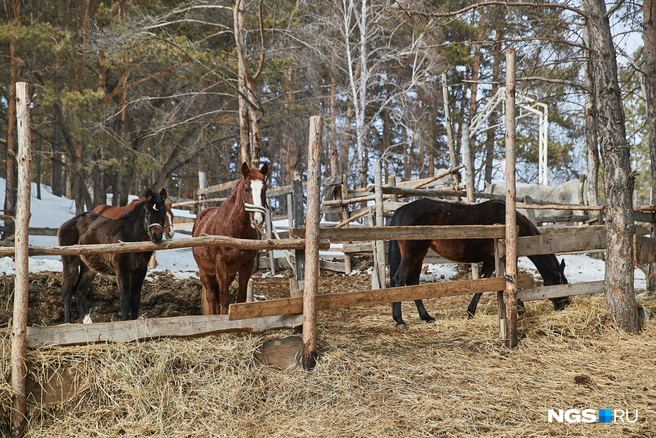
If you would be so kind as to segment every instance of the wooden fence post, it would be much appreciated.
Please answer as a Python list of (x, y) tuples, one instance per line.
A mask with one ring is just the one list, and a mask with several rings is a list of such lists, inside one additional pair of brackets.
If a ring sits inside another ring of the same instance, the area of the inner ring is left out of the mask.
[(17, 82), (16, 91), (18, 150), (18, 189), (16, 217), (15, 248), (15, 284), (12, 331), (11, 366), (11, 378), (13, 394), (12, 431), (12, 437), (23, 437), (26, 424), (26, 397), (25, 384), (27, 371), (25, 362), (27, 339), (27, 324), (29, 281), (29, 228), (31, 189), (31, 168), (32, 156), (30, 140), (30, 130), (29, 93), (28, 84), (24, 82)]
[[(350, 275), (352, 271), (352, 255), (350, 254), (344, 253), (345, 273), (346, 275)], [(349, 196), (348, 192), (348, 188), (347, 175), (343, 174), (341, 194), (342, 194), (342, 200), (348, 200)], [(349, 208), (348, 204), (342, 204), (342, 222), (347, 221), (350, 215)], [(349, 226), (348, 222), (343, 226), (347, 227)]]
[(517, 333), (517, 243), (516, 210), (515, 149), (516, 130), (515, 123), (515, 49), (508, 49), (506, 53), (506, 116), (505, 120), (506, 130), (505, 138), (506, 148), (506, 259), (505, 279), (507, 279), (505, 291), (506, 305), (507, 336), (505, 341), (507, 348), (515, 348), (518, 342)]
[[(384, 227), (384, 202), (382, 188), (382, 167), (381, 160), (376, 160), (374, 164), (375, 190), (375, 203), (376, 213), (375, 226), (380, 227)], [(385, 250), (385, 245), (383, 240), (377, 240), (373, 242), (376, 250), (375, 254), (376, 256), (375, 267), (373, 275), (377, 275), (378, 279), (378, 284), (381, 289), (386, 287)]]
[[(461, 145), (463, 157), (462, 158), (465, 169), (465, 176), (467, 199), (468, 202), (475, 202), (474, 191), (474, 164), (470, 146), (469, 135), (469, 127), (467, 123), (463, 123), (462, 128)], [(472, 276), (473, 279), (479, 279), (479, 274), (478, 263), (475, 264), (471, 264)]]
[[(301, 175), (300, 171), (293, 171), (292, 194), (293, 208), (293, 228), (300, 228), (305, 226), (304, 203), (303, 189)], [(291, 297), (301, 296), (303, 287), (305, 271), (305, 250), (295, 250), (295, 261), (296, 289), (291, 291), (293, 296)]]
[(312, 370), (316, 364), (317, 350), (317, 315), (316, 298), (318, 294), (319, 265), (320, 199), (320, 168), (319, 153), (322, 139), (323, 117), (314, 115), (310, 120), (309, 151), (308, 150), (307, 200), (306, 233), (305, 237), (306, 245), (306, 259), (303, 298), (303, 344), (302, 361), (304, 370)]

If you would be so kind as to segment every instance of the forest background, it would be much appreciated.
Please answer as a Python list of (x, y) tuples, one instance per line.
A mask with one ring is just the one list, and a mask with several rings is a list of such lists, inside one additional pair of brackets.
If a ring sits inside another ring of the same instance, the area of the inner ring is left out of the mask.
[[(321, 1), (104, 1), (4, 0), (0, 31), (0, 106), (1, 176), (8, 178), (5, 211), (11, 212), (15, 203), (15, 109), (11, 106), (15, 81), (29, 82), (33, 95), (32, 114), (35, 180), (51, 185), (54, 194), (74, 197), (79, 213), (107, 201), (125, 205), (129, 194), (143, 193), (146, 187), (165, 187), (173, 198), (194, 198), (200, 184), (214, 184), (235, 179), (240, 161), (270, 162), (271, 187), (290, 183), (293, 171), (305, 168), (309, 117), (322, 114), (326, 120), (323, 174), (348, 174), (350, 186), (362, 186), (374, 179), (370, 167), (375, 159), (385, 158), (384, 171), (405, 179), (434, 176), (436, 168), (451, 167), (450, 141), (459, 162), (462, 129), (505, 82), (505, 50), (512, 46), (517, 52), (517, 91), (547, 105), (549, 114), (548, 177), (553, 184), (588, 174), (589, 165), (599, 172), (598, 147), (586, 145), (586, 107), (589, 103), (585, 17), (564, 6), (547, 3), (468, 2)], [(642, 5), (622, 1), (612, 12), (613, 33), (633, 171), (637, 173), (636, 196), (644, 203), (650, 200), (651, 175), (647, 137), (642, 46)], [(497, 160), (505, 157), (503, 115), (498, 106), (471, 142), (475, 158), (477, 187), (501, 175)], [(518, 182), (538, 182), (538, 122), (529, 113), (517, 121)]]

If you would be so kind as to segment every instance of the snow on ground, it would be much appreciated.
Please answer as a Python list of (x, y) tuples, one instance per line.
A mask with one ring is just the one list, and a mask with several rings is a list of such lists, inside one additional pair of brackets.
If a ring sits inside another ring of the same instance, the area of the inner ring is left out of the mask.
[[(75, 201), (52, 195), (50, 187), (41, 184), (41, 199), (36, 199), (36, 184), (32, 183), (31, 215), (30, 226), (56, 228), (75, 215)], [(605, 268), (603, 261), (584, 255), (563, 255), (566, 265), (565, 272), (569, 283), (576, 283), (603, 280)], [(176, 250), (158, 251), (157, 256), (158, 267), (150, 272), (168, 271), (179, 278), (187, 278), (197, 276), (197, 267), (190, 248)], [(442, 281), (451, 279), (457, 272), (457, 264), (444, 264), (440, 265), (429, 265), (421, 277), (421, 281)], [(52, 271), (60, 272), (62, 268), (59, 256), (36, 256), (30, 258), (30, 272)], [(30, 236), (29, 243), (33, 246), (57, 246), (57, 238), (53, 236)], [(9, 257), (0, 258), (0, 275), (14, 275), (14, 260)], [(636, 290), (646, 289), (644, 272), (636, 268), (634, 277)], [(538, 276), (537, 271), (528, 258), (521, 257), (518, 264), (520, 268)], [(333, 251), (321, 252), (328, 257), (342, 255), (339, 249), (342, 245), (333, 245)], [(195, 217), (189, 211), (174, 209), (173, 212), (176, 217)], [(5, 201), (2, 197), (5, 192), (5, 180), (0, 178), (0, 200)], [(280, 229), (286, 228), (286, 220), (273, 224)], [(176, 232), (175, 239), (185, 239), (191, 236)], [(283, 256), (277, 252), (274, 256)]]

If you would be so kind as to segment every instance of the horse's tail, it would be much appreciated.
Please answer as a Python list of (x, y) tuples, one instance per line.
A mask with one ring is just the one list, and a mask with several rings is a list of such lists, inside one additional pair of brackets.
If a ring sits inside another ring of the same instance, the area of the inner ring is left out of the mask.
[[(397, 286), (395, 278), (399, 267), (401, 258), (400, 249), (398, 241), (394, 240), (390, 240), (388, 248), (388, 260), (390, 280), (389, 287), (395, 287)], [(400, 210), (401, 209), (397, 209), (394, 213), (390, 221), (389, 225), (392, 226), (396, 225)]]

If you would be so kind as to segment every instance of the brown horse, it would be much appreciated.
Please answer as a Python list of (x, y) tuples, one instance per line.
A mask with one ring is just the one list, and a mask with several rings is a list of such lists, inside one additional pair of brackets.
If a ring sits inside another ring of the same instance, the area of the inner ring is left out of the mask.
[[(85, 323), (91, 323), (87, 298), (88, 289), (97, 273), (117, 276), (123, 320), (137, 318), (143, 282), (146, 275), (148, 262), (153, 253), (149, 252), (92, 254), (82, 255), (62, 255), (63, 275), (62, 291), (66, 324), (71, 322), (71, 297), (75, 294), (78, 312)], [(161, 242), (163, 238), (163, 229), (166, 219), (165, 201), (167, 196), (164, 188), (157, 194), (148, 189), (144, 199), (117, 220), (113, 220), (92, 212), (82, 213), (62, 224), (58, 231), (59, 246), (68, 246), (78, 244), (105, 244), (123, 242), (151, 241), (155, 243)]]
[[(92, 211), (92, 212), (114, 220), (119, 219), (123, 214), (128, 212), (135, 208), (138, 203), (144, 200), (142, 196), (141, 198), (135, 199), (125, 206), (121, 207), (113, 206), (104, 204), (96, 206)], [(164, 232), (168, 240), (169, 239), (173, 238), (174, 234), (173, 220), (174, 216), (170, 202), (165, 204), (166, 210), (166, 222), (164, 226)]]
[[(419, 284), (422, 264), (429, 248), (445, 258), (458, 263), (483, 263), (481, 270), (481, 278), (490, 277), (495, 269), (495, 256), (493, 239), (436, 239), (431, 241), (427, 240), (411, 240), (389, 241), (390, 287)], [(405, 205), (396, 210), (390, 222), (390, 226), (449, 225), (484, 225), (505, 224), (505, 201), (490, 201), (473, 205), (449, 203), (423, 198)], [(554, 254), (528, 256), (540, 273), (545, 285), (566, 284), (567, 280), (564, 274), (565, 265), (564, 260), (559, 264)], [(540, 234), (537, 228), (523, 215), (516, 213), (516, 219), (519, 230), (519, 236), (531, 236)], [(393, 316), (398, 328), (406, 328), (401, 312), (401, 304), (397, 301), (393, 306)], [(434, 322), (433, 318), (428, 314), (421, 300), (415, 301), (421, 319), (427, 322)], [(552, 299), (555, 308), (560, 311), (569, 305), (570, 301), (567, 297)], [(468, 307), (468, 316), (473, 318), (481, 294), (477, 293)], [(523, 314), (523, 303), (518, 301), (518, 310)]]
[[(258, 239), (258, 230), (264, 222), (266, 211), (266, 176), (268, 172), (268, 164), (263, 164), (259, 171), (255, 168), (251, 168), (245, 161), (240, 168), (242, 177), (231, 196), (218, 207), (206, 208), (200, 212), (194, 224), (192, 232), (193, 237), (204, 235), (220, 235), (246, 239)], [(199, 274), (202, 284), (202, 311), (203, 315), (216, 314), (227, 314), (230, 301), (229, 287), (237, 274), (239, 275), (239, 286), (237, 302), (245, 302), (248, 282), (252, 272), (257, 251), (215, 246), (193, 247), (193, 256), (199, 268)]]

